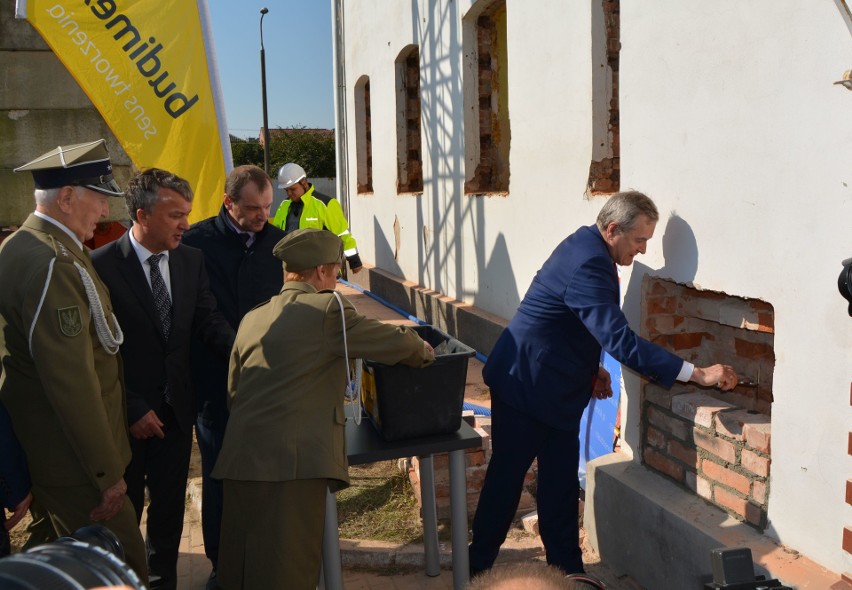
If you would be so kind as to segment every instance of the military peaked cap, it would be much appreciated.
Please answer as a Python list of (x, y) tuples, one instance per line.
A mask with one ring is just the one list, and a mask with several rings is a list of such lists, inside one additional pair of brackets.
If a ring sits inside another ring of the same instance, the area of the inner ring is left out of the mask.
[(300, 272), (323, 264), (339, 262), (342, 260), (343, 244), (339, 237), (327, 230), (310, 228), (304, 228), (292, 232), (278, 242), (273, 249), (273, 255), (285, 262), (286, 272)]
[(113, 178), (111, 163), (104, 139), (91, 142), (58, 147), (15, 169), (15, 172), (30, 171), (33, 176), (35, 187), (39, 189), (48, 189), (66, 186), (82, 186), (110, 196), (123, 196), (123, 192)]

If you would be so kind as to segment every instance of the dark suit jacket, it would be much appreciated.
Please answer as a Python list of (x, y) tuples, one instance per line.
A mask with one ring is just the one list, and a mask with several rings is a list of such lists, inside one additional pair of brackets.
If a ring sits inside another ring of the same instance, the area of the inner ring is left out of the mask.
[(554, 427), (567, 430), (577, 428), (583, 411), (591, 396), (602, 348), (618, 361), (666, 387), (673, 384), (683, 364), (682, 359), (634, 334), (620, 308), (618, 279), (614, 264), (599, 231), (595, 225), (581, 228), (558, 245), (536, 275), (517, 312), (499, 338), (483, 370), (484, 379), (494, 393), (509, 405)]
[(4, 405), (0, 402), (0, 456), (0, 506), (13, 510), (26, 496), (30, 489), (31, 485), (25, 454), (14, 433), (11, 421)]
[(202, 252), (182, 244), (168, 253), (172, 303), (172, 323), (168, 343), (162, 336), (160, 322), (146, 274), (130, 242), (129, 235), (125, 234), (119, 239), (94, 251), (92, 257), (95, 268), (110, 291), (116, 315), (124, 333), (124, 341), (121, 350), (125, 371), (128, 423), (132, 425), (152, 409), (160, 415), (166, 383), (168, 385), (172, 407), (181, 428), (188, 432), (195, 420), (196, 410), (189, 370), (190, 344), (194, 333), (221, 358), (228, 359), (235, 333), (216, 308), (216, 301), (210, 290)]
[[(272, 254), (273, 246), (285, 236), (283, 231), (268, 223), (255, 236), (255, 240), (249, 248), (229, 226), (227, 210), (222, 206), (218, 215), (193, 224), (183, 237), (183, 241), (186, 245), (201, 249), (204, 254), (211, 288), (220, 310), (236, 332), (243, 317), (254, 307), (278, 294), (283, 286), (283, 271), (282, 262)], [(198, 410), (202, 423), (208, 428), (224, 431), (228, 415), (226, 402), (227, 394), (228, 362), (199, 346), (194, 346), (192, 352), (192, 377), (197, 394)]]

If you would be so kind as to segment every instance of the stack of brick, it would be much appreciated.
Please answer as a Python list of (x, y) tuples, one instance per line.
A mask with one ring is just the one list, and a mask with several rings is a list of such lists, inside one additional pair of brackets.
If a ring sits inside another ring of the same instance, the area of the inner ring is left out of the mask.
[[(474, 428), (482, 438), (482, 448), (465, 450), (465, 466), (467, 489), (467, 505), (469, 518), (474, 514), (492, 450), (490, 434), (491, 430), (490, 419), (477, 416)], [(438, 519), (450, 519), (449, 457), (447, 453), (433, 455), (436, 504)], [(535, 509), (535, 502), (531, 492), (535, 480), (534, 465), (527, 474), (518, 510), (519, 515)], [(418, 457), (413, 457), (408, 468), (409, 478), (419, 503), (421, 498), (420, 481), (420, 463)]]
[(649, 383), (645, 388), (645, 398), (643, 418), (644, 436), (643, 458), (646, 465), (691, 490), (706, 500), (720, 507), (737, 519), (765, 529), (770, 469), (770, 418), (753, 410), (745, 410), (689, 387), (669, 391)]

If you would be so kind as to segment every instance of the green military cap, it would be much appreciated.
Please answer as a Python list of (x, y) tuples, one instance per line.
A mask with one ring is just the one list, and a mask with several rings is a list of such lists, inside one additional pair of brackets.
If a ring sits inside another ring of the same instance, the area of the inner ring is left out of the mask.
[(35, 187), (39, 189), (47, 189), (65, 186), (82, 186), (110, 196), (123, 196), (123, 192), (112, 177), (112, 167), (104, 139), (97, 141), (58, 147), (15, 169), (15, 172), (30, 171), (33, 176)]
[(323, 264), (341, 261), (343, 252), (343, 244), (340, 238), (327, 230), (310, 228), (296, 230), (289, 234), (278, 242), (273, 249), (273, 255), (285, 262), (286, 272), (300, 272)]

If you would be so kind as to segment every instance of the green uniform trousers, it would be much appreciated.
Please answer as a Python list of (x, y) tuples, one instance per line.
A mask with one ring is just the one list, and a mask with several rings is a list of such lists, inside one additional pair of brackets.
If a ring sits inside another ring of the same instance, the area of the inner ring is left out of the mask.
[(103, 525), (116, 535), (125, 552), (125, 561), (135, 572), (146, 586), (148, 580), (145, 548), (133, 506), (125, 496), (124, 504), (117, 515), (107, 521), (93, 522), (88, 515), (101, 501), (101, 493), (91, 486), (50, 487), (34, 485), (32, 492), (35, 500), (39, 506), (48, 516), (57, 534), (62, 536), (71, 534), (80, 527), (98, 524)]
[(314, 479), (273, 482), (243, 481), (224, 479), (224, 501), (217, 574), (218, 582), (224, 590), (266, 590), (281, 588), (292, 590), (314, 590), (317, 586), (321, 564), (326, 495), (328, 479)]

